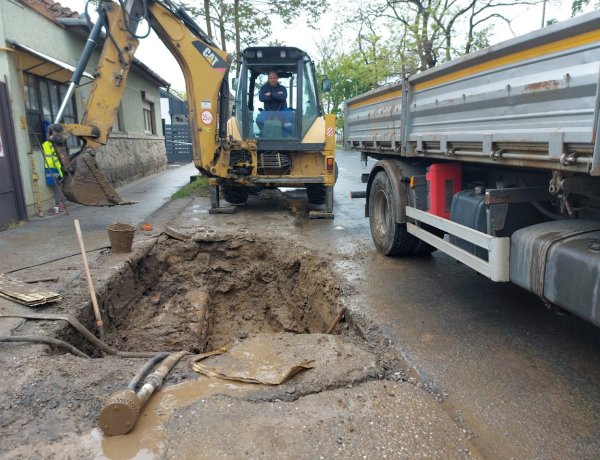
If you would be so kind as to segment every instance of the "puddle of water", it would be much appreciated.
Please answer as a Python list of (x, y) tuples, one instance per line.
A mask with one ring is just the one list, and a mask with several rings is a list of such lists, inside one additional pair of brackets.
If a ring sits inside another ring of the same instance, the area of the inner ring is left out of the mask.
[(91, 432), (91, 439), (101, 453), (97, 458), (102, 458), (114, 460), (122, 460), (129, 459), (142, 460), (158, 458), (163, 454), (165, 447), (163, 441), (165, 433), (164, 427), (171, 417), (174, 410), (215, 394), (222, 394), (237, 397), (242, 396), (261, 386), (254, 384), (237, 383), (201, 376), (197, 380), (170, 387), (153, 395), (142, 411), (134, 428), (129, 434), (121, 436), (105, 437), (98, 427)]

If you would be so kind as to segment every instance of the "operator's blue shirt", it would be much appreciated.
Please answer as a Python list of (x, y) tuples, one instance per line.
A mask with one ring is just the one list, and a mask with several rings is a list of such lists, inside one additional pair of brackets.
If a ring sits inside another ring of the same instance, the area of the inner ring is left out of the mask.
[[(264, 109), (267, 111), (278, 111), (282, 110), (287, 107), (286, 101), (287, 97), (287, 91), (285, 87), (278, 83), (275, 87), (271, 86), (267, 81), (260, 89), (259, 94), (259, 100), (264, 103)], [(266, 93), (270, 93), (270, 96), (267, 96)]]

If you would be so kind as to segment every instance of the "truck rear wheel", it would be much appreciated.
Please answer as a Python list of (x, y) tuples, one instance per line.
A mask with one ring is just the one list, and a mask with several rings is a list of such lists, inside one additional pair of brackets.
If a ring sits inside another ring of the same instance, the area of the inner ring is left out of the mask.
[(406, 224), (396, 223), (397, 204), (394, 201), (394, 197), (391, 183), (386, 171), (381, 171), (376, 174), (370, 189), (369, 202), (369, 218), (372, 237), (376, 247), (383, 255), (398, 255), (402, 256), (412, 254), (415, 250), (420, 240), (407, 232)]
[(230, 185), (221, 185), (221, 191), (224, 199), (228, 202), (232, 204), (244, 204), (247, 200), (249, 195), (249, 191), (247, 187)]

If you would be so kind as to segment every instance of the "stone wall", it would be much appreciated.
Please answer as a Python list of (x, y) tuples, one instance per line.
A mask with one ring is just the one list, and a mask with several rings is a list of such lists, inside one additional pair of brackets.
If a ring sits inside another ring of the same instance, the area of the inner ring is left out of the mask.
[(152, 174), (165, 170), (167, 161), (164, 137), (137, 133), (128, 133), (114, 132), (110, 134), (108, 144), (101, 149), (96, 156), (96, 160), (100, 168), (115, 188), (122, 185)]

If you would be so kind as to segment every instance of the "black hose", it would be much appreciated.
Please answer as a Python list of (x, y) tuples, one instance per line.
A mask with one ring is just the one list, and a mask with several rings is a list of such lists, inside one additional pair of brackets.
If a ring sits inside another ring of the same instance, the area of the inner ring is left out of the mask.
[(100, 340), (87, 329), (72, 315), (50, 314), (37, 314), (31, 313), (29, 314), (0, 314), (0, 318), (19, 318), (45, 320), (63, 320), (68, 322), (87, 339), (87, 340), (100, 349), (110, 355), (127, 358), (151, 358), (159, 352), (125, 352), (119, 351), (111, 347), (104, 342)]
[(141, 408), (155, 391), (161, 386), (164, 380), (181, 358), (192, 354), (186, 350), (172, 353), (150, 374), (145, 378), (143, 386), (140, 389), (136, 394)]
[(63, 348), (67, 350), (71, 353), (79, 357), (90, 359), (90, 357), (73, 346), (65, 342), (58, 339), (45, 336), (39, 336), (35, 335), (33, 336), (0, 336), (0, 342), (22, 342), (43, 343), (57, 346)]
[[(81, 252), (77, 252), (75, 253), (53, 259), (48, 260), (43, 262), (28, 266), (22, 267), (4, 272), (6, 274), (14, 273), (15, 272), (44, 265), (61, 260), (72, 257), (81, 255)], [(99, 250), (111, 248), (109, 244), (108, 246), (101, 246), (97, 248), (86, 250), (86, 253), (94, 252)]]
[(161, 352), (150, 358), (131, 380), (128, 385), (128, 389), (135, 391), (137, 386), (150, 370), (157, 364), (166, 358), (171, 353), (167, 352)]
[(547, 209), (538, 202), (536, 201), (532, 201), (531, 203), (535, 209), (539, 211), (540, 213), (549, 218), (555, 220), (565, 220), (566, 218), (565, 216), (555, 213)]

